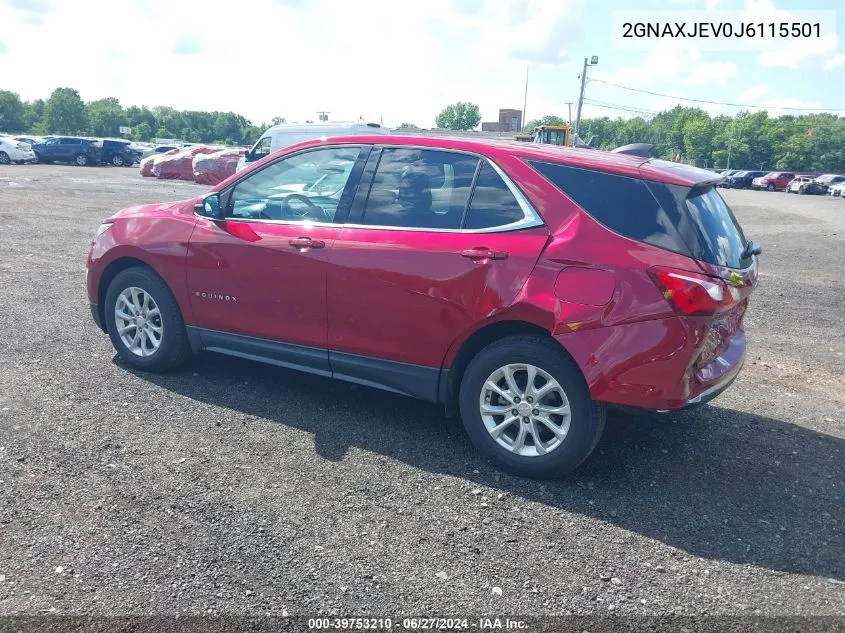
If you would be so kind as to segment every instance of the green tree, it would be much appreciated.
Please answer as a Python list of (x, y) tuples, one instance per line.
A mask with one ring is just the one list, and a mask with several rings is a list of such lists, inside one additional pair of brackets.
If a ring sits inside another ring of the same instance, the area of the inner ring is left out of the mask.
[(137, 141), (148, 142), (152, 137), (152, 130), (150, 126), (147, 122), (143, 121), (132, 127), (132, 138)]
[(404, 122), (399, 125), (397, 129), (402, 130), (418, 130), (420, 129), (416, 124)]
[(530, 132), (540, 125), (563, 125), (567, 122), (562, 118), (555, 115), (546, 115), (537, 119), (533, 119), (527, 122), (523, 127), (526, 132)]
[(128, 116), (116, 98), (106, 98), (87, 103), (87, 110), (89, 122), (89, 130), (94, 136), (111, 137), (115, 137), (119, 135), (119, 127), (129, 125)]
[(478, 126), (481, 120), (480, 110), (478, 106), (469, 102), (457, 102), (446, 107), (436, 118), (437, 128), (457, 130), (471, 130)]
[(0, 90), (0, 132), (6, 132), (11, 133), (23, 131), (27, 128), (25, 114), (25, 107), (18, 94), (4, 90)]
[(683, 126), (684, 148), (684, 154), (688, 161), (698, 166), (712, 166), (711, 157), (712, 125), (709, 117), (688, 118)]
[(282, 117), (274, 117), (272, 120), (272, 125), (279, 125), (287, 123), (286, 118)]
[(85, 133), (88, 127), (87, 112), (78, 92), (74, 89), (65, 87), (55, 89), (46, 102), (44, 108), (44, 129), (51, 133), (57, 133), (70, 134)]
[(24, 102), (24, 108), (25, 112), (24, 117), (25, 121), (24, 126), (24, 130), (29, 131), (34, 131), (40, 128), (43, 120), (45, 103), (43, 99), (37, 99), (31, 102)]

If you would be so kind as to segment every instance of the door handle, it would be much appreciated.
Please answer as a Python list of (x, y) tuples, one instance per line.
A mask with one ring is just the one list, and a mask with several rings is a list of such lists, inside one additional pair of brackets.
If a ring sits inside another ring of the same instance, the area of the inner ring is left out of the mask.
[(309, 248), (316, 249), (325, 247), (325, 242), (321, 240), (315, 240), (309, 237), (300, 237), (289, 240), (289, 245), (294, 248), (299, 249), (305, 249)]
[(475, 247), (473, 248), (461, 251), (462, 256), (476, 261), (486, 259), (502, 260), (508, 258), (508, 253), (504, 251), (493, 251), (486, 247)]

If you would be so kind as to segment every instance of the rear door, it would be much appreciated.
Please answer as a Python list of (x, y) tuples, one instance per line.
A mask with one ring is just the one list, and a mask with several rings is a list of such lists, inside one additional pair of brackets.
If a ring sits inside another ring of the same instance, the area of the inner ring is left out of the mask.
[(348, 222), (333, 247), (328, 283), (329, 345), (331, 366), (336, 375), (368, 378), (422, 398), (435, 399), (437, 373), (452, 342), (481, 319), (493, 316), (516, 299), (550, 234), (525, 197), (499, 169), (476, 155), (420, 148), (384, 147), (372, 152)]

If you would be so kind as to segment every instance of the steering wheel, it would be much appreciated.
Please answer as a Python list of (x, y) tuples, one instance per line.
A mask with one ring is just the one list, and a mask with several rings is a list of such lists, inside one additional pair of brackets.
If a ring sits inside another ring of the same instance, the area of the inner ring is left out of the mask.
[[(304, 218), (318, 214), (320, 216), (313, 218), (319, 221), (331, 221), (331, 219), (326, 211), (317, 205), (308, 197), (301, 194), (292, 193), (285, 197), (281, 204), (281, 209), (284, 214)], [(308, 208), (299, 212), (295, 211), (289, 204), (294, 200), (304, 202)]]

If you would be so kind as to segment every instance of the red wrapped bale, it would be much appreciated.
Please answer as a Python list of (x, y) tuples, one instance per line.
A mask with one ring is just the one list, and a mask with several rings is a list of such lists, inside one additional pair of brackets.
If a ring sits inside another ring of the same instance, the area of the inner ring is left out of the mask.
[(143, 177), (153, 177), (156, 175), (154, 169), (157, 161), (166, 156), (172, 156), (182, 151), (176, 148), (165, 153), (159, 153), (153, 154), (143, 159), (140, 164), (140, 172)]
[(194, 156), (192, 164), (194, 181), (199, 184), (215, 185), (234, 174), (239, 160), (245, 154), (246, 150), (242, 148), (231, 148), (208, 154), (201, 154)]
[(180, 150), (172, 154), (169, 152), (155, 161), (154, 160), (153, 171), (156, 177), (160, 179), (173, 179), (193, 181), (193, 172), (192, 161), (195, 156), (201, 154), (208, 154), (218, 151), (220, 148), (197, 145)]

